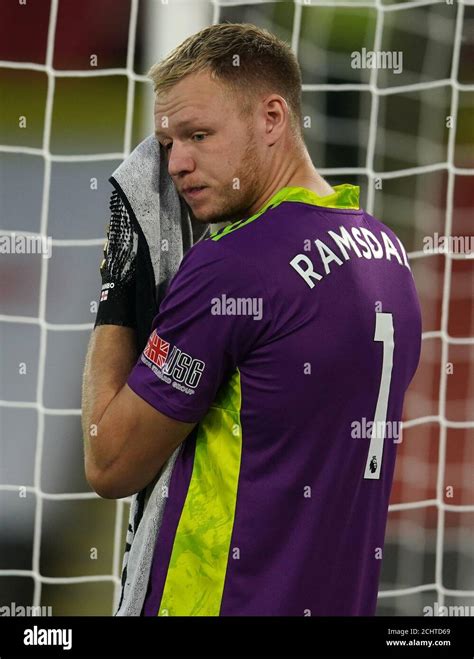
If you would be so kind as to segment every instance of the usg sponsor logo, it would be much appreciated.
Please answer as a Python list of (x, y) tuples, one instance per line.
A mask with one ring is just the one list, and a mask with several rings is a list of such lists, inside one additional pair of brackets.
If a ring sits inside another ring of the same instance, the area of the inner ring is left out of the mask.
[(195, 358), (183, 351), (177, 345), (171, 348), (170, 344), (159, 336), (155, 329), (150, 336), (147, 345), (144, 350), (143, 355), (145, 362), (158, 377), (165, 382), (170, 383), (176, 388), (190, 395), (194, 394), (194, 391), (198, 385), (205, 368), (205, 362)]

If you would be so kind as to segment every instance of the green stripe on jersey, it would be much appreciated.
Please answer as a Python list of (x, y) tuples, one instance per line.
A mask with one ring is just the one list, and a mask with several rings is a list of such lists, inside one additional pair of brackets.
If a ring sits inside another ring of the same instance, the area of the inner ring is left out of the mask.
[(218, 616), (220, 611), (234, 520), (240, 470), (242, 443), (242, 432), (240, 419), (241, 401), (241, 390), (240, 373), (237, 369), (228, 382), (221, 386), (214, 402), (198, 427), (192, 475), (176, 533), (158, 615), (179, 616)]

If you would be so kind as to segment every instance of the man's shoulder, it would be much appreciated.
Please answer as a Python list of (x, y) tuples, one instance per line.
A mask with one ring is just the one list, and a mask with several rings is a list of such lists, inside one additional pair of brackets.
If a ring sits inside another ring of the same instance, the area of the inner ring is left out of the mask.
[(236, 266), (244, 260), (248, 260), (248, 255), (244, 256), (234, 241), (217, 241), (212, 238), (213, 234), (210, 235), (196, 243), (188, 250), (182, 261), (182, 265), (188, 267), (203, 267), (207, 265), (215, 267), (217, 269), (221, 266), (229, 267)]
[(206, 290), (215, 289), (233, 291), (233, 293), (263, 295), (264, 284), (262, 279), (261, 268), (258, 257), (258, 250), (249, 248), (239, 240), (231, 238), (227, 241), (213, 241), (209, 237), (192, 246), (183, 258), (171, 286), (175, 291), (192, 290), (195, 295), (199, 292), (206, 295)]
[(385, 233), (397, 238), (397, 234), (391, 227), (386, 224), (380, 219), (364, 210), (363, 215), (364, 219), (370, 227), (370, 224), (372, 227), (384, 232)]

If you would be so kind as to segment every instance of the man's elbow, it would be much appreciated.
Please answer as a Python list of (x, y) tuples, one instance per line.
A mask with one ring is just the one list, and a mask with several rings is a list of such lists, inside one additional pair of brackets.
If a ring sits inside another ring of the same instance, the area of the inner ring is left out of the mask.
[(86, 462), (85, 469), (86, 479), (90, 486), (101, 498), (108, 499), (120, 499), (134, 495), (144, 488), (153, 479), (134, 473), (129, 462), (122, 460), (118, 460), (108, 467), (100, 469), (95, 464)]
[(117, 483), (104, 475), (86, 476), (87, 480), (90, 486), (96, 493), (100, 497), (106, 499), (112, 499), (114, 500), (123, 498), (135, 493), (128, 488), (124, 488), (121, 484)]
[[(93, 452), (92, 447), (86, 445), (86, 449), (84, 462), (85, 476), (90, 487), (101, 497), (107, 499), (118, 499), (128, 495), (128, 493), (122, 494), (122, 488), (116, 474), (116, 468), (117, 456), (104, 455), (103, 453)], [(105, 434), (101, 432), (102, 443), (106, 445)]]
[(105, 470), (100, 470), (94, 465), (88, 464), (86, 460), (85, 471), (86, 479), (92, 490), (102, 498), (107, 499), (119, 499), (129, 496), (134, 493), (116, 478), (111, 469)]

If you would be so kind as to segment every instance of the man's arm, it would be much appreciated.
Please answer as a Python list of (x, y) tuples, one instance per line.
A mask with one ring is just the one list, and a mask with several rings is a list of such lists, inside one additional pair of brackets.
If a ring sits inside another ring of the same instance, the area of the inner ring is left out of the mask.
[(181, 426), (176, 427), (177, 422), (158, 414), (124, 384), (137, 359), (136, 314), (135, 306), (138, 236), (130, 217), (118, 193), (114, 191), (111, 196), (110, 205), (111, 214), (100, 272), (102, 279), (102, 288), (94, 330), (90, 340), (83, 380), (83, 430), (85, 453), (85, 469), (88, 482), (97, 493), (106, 498), (120, 498), (139, 491), (153, 479), (176, 446), (184, 438)]
[(85, 469), (88, 482), (99, 495), (105, 498), (121, 498), (135, 493), (151, 482), (168, 458), (194, 427), (195, 423), (184, 423), (170, 418), (159, 412), (137, 395), (125, 384), (128, 376), (137, 359), (135, 331), (130, 328), (110, 325), (98, 327), (93, 331), (88, 348), (83, 379), (82, 418), (85, 454)]
[(123, 387), (136, 359), (136, 332), (133, 328), (110, 325), (103, 325), (95, 329), (90, 338), (83, 376), (82, 399), (82, 425), (84, 441), (86, 476), (92, 487), (96, 480), (95, 475), (100, 473), (114, 457), (107, 454), (107, 447), (96, 442), (91, 445), (91, 440), (98, 438), (98, 425), (108, 406)]

